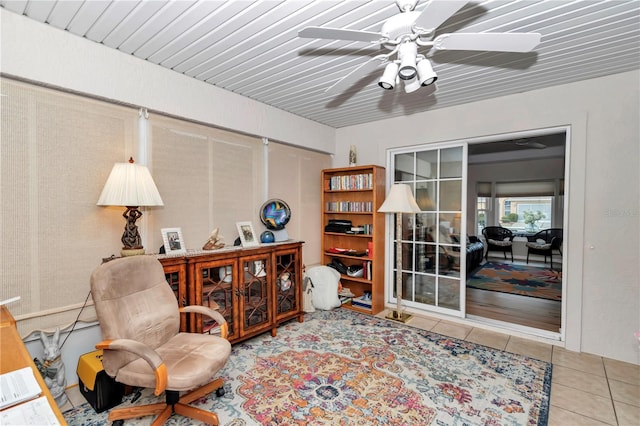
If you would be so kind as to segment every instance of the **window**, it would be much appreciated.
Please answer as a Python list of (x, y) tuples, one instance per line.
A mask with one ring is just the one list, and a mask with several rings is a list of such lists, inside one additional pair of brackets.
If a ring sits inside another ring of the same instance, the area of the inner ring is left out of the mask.
[(498, 209), (501, 213), (499, 222), (501, 226), (517, 232), (536, 232), (539, 230), (551, 227), (552, 219), (552, 211), (553, 197), (501, 197), (497, 199), (498, 205)]
[(489, 213), (488, 208), (490, 198), (485, 197), (477, 197), (476, 208), (476, 235), (482, 235), (482, 229), (487, 226), (487, 217)]
[[(57, 325), (64, 329), (76, 319), (88, 293), (88, 278), (101, 259), (120, 250), (124, 208), (95, 206), (113, 164), (126, 160), (132, 153), (136, 163), (140, 145), (137, 109), (2, 78), (0, 82), (2, 97), (0, 112), (0, 166), (2, 182), (0, 189), (0, 225), (6, 248), (1, 256), (0, 281), (0, 300), (20, 295), (22, 299), (11, 306), (20, 334), (25, 336), (38, 329), (47, 329)], [(259, 138), (152, 113), (149, 119), (148, 165), (164, 202), (164, 207), (143, 209), (142, 241), (147, 253), (155, 253), (163, 244), (160, 228), (182, 227), (186, 248), (197, 250), (203, 245), (213, 229), (218, 227), (227, 245), (232, 245), (237, 235), (236, 221), (253, 221), (257, 233), (261, 227), (258, 212), (267, 195), (263, 141)], [(319, 238), (320, 220), (320, 168), (331, 166), (331, 158), (326, 154), (281, 145), (270, 165), (283, 175), (269, 174), (276, 188), (285, 187), (283, 192), (268, 192), (271, 196), (284, 198), (296, 210), (288, 229), (290, 237), (310, 241)], [(81, 312), (80, 321), (95, 321), (95, 310), (90, 305)], [(320, 259), (318, 251), (305, 254), (305, 260)]]
[[(305, 241), (303, 248), (303, 258), (306, 264), (311, 265), (321, 263), (321, 233), (317, 231), (324, 226), (321, 221), (321, 200), (318, 195), (322, 190), (320, 177), (322, 169), (331, 168), (331, 159), (329, 155), (270, 141), (268, 145), (269, 152), (268, 169), (269, 179), (268, 198), (280, 198), (286, 201), (293, 212), (290, 221), (286, 227), (289, 237)], [(262, 223), (257, 225), (262, 228)]]
[[(88, 277), (102, 258), (119, 251), (123, 222), (121, 214), (125, 209), (97, 207), (96, 203), (113, 164), (124, 160), (135, 143), (138, 113), (135, 109), (124, 107), (3, 78), (1, 83), (2, 103), (0, 110), (0, 165), (2, 184), (0, 188), (0, 223), (5, 249), (2, 254), (0, 273), (0, 300), (20, 295), (22, 300), (11, 305), (11, 310), (18, 320), (18, 331), (23, 337), (36, 329), (47, 329), (59, 324), (62, 329), (75, 320), (88, 292)], [(81, 320), (92, 320), (95, 315), (92, 306), (82, 310)]]
[(520, 233), (534, 233), (542, 229), (553, 227), (562, 222), (562, 212), (556, 212), (556, 205), (561, 202), (561, 198), (556, 202), (556, 194), (562, 194), (563, 180), (550, 180), (546, 181), (496, 182), (478, 182), (477, 186), (476, 209), (476, 228), (479, 235), (485, 226), (498, 225)]
[(253, 221), (255, 225), (258, 210), (263, 201), (261, 181), (263, 176), (263, 145), (261, 139), (182, 120), (153, 114), (150, 118), (151, 134), (151, 161), (153, 175), (164, 202), (164, 207), (150, 212), (146, 215), (153, 233), (148, 234), (150, 251), (162, 245), (161, 235), (157, 230), (167, 227), (182, 227), (187, 248), (201, 247), (213, 229), (218, 227), (226, 245), (233, 245), (238, 234), (234, 223), (241, 221)]

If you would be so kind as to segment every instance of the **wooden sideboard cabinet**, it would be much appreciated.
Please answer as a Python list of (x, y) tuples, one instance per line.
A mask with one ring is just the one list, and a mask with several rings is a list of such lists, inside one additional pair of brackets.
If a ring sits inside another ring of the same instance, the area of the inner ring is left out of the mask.
[[(186, 260), (182, 257), (166, 257), (160, 260), (163, 266), (167, 282), (172, 289), (178, 301), (178, 306), (183, 307), (188, 305), (186, 286)], [(182, 314), (180, 332), (188, 332), (188, 323), (187, 314)]]
[[(225, 317), (229, 326), (229, 340), (234, 343), (267, 331), (275, 337), (277, 325), (297, 317), (301, 323), (303, 319), (302, 302), (302, 241), (287, 241), (278, 243), (267, 244), (252, 248), (228, 247), (213, 251), (199, 251), (178, 257), (158, 255), (158, 258), (163, 265), (168, 282), (174, 290), (180, 306), (193, 305), (201, 305), (215, 308)], [(211, 332), (214, 325), (200, 315), (188, 313), (186, 331), (203, 333)]]

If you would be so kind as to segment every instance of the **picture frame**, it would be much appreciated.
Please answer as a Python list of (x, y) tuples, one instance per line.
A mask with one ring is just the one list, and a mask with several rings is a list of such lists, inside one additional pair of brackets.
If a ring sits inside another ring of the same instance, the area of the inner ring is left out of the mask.
[(161, 231), (165, 252), (167, 254), (182, 254), (186, 253), (186, 247), (182, 233), (181, 228), (162, 228)]
[(250, 247), (259, 246), (259, 241), (251, 222), (237, 222), (236, 225), (240, 240), (243, 247)]

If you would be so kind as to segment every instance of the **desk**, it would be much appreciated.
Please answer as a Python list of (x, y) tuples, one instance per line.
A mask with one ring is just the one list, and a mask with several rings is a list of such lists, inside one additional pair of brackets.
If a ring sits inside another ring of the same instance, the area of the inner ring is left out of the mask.
[(0, 305), (0, 374), (5, 373), (29, 366), (31, 367), (38, 382), (42, 390), (42, 394), (46, 397), (53, 411), (61, 425), (67, 425), (65, 420), (50, 392), (18, 333), (15, 320), (5, 305)]

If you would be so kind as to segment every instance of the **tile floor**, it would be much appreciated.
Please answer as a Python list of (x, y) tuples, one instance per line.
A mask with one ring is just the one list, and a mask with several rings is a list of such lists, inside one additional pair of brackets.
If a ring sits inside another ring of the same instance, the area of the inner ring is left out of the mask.
[[(640, 426), (640, 366), (592, 355), (573, 352), (560, 347), (481, 329), (433, 318), (414, 316), (408, 325), (453, 337), (550, 362), (553, 366), (549, 426), (594, 426), (601, 425)], [(68, 389), (69, 402), (62, 408), (63, 412), (86, 401), (79, 391), (77, 385)]]

